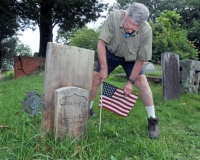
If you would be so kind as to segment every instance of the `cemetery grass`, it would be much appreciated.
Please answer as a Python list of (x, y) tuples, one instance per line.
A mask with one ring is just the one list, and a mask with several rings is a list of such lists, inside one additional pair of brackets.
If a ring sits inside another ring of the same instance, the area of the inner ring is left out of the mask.
[[(88, 124), (88, 129), (87, 133), (72, 141), (67, 138), (61, 141), (56, 141), (53, 137), (47, 137), (41, 136), (40, 132), (41, 114), (39, 113), (35, 122), (33, 117), (22, 111), (22, 106), (20, 102), (26, 95), (25, 91), (32, 91), (38, 88), (38, 92), (43, 93), (43, 86), (44, 76), (32, 75), (27, 77), (21, 78), (14, 80), (6, 80), (0, 81), (0, 108), (1, 112), (0, 121), (0, 159), (5, 160), (31, 160), (35, 159), (40, 160), (53, 160), (57, 159), (62, 160), (200, 160), (200, 129), (199, 125), (200, 115), (200, 95), (191, 93), (181, 95), (180, 99), (164, 102), (162, 98), (162, 89), (161, 85), (150, 84), (154, 97), (156, 116), (160, 118), (159, 127), (161, 134), (159, 139), (149, 139), (147, 133), (147, 116), (144, 108), (138, 91), (134, 88), (133, 90), (139, 97), (134, 107), (126, 118), (118, 116), (102, 108), (102, 116), (101, 129), (99, 132), (99, 126), (100, 122), (99, 117), (98, 99), (100, 92), (99, 92), (94, 104), (94, 110), (96, 114), (95, 118), (89, 119)], [(119, 87), (123, 87), (125, 83), (124, 78), (116, 78), (113, 74), (105, 81)]]

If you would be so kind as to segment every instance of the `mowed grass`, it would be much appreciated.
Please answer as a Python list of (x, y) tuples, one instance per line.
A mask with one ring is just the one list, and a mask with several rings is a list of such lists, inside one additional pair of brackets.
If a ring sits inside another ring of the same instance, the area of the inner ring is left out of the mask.
[[(0, 159), (5, 160), (31, 160), (35, 159), (40, 160), (123, 160), (200, 160), (200, 96), (199, 94), (189, 93), (181, 95), (180, 99), (163, 102), (162, 93), (162, 85), (150, 84), (154, 97), (156, 111), (156, 115), (160, 120), (159, 127), (161, 134), (159, 139), (150, 139), (147, 135), (147, 115), (138, 90), (134, 88), (133, 90), (139, 97), (134, 107), (126, 118), (118, 116), (104, 109), (102, 111), (102, 116), (101, 129), (99, 132), (99, 126), (100, 122), (99, 115), (100, 111), (98, 105), (100, 91), (94, 103), (94, 110), (96, 114), (95, 118), (89, 119), (87, 133), (72, 141), (67, 137), (63, 140), (59, 142), (52, 137), (42, 137), (40, 133), (41, 114), (38, 113), (36, 123), (33, 117), (22, 111), (22, 104), (18, 101), (23, 99), (26, 95), (25, 91), (33, 91), (37, 88), (39, 93), (43, 93), (44, 77), (37, 74), (13, 80), (6, 80), (0, 81), (0, 108), (1, 112), (0, 121)], [(126, 82), (125, 79), (116, 77), (112, 73), (106, 81), (107, 82), (122, 88)]]

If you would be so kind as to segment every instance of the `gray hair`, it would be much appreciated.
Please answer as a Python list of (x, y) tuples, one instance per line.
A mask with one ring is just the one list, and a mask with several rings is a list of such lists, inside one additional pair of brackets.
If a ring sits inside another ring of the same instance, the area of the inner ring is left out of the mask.
[(129, 7), (126, 11), (126, 18), (130, 18), (131, 21), (136, 25), (141, 25), (146, 21), (149, 16), (149, 10), (144, 4), (140, 3), (138, 3), (134, 2), (133, 4), (129, 6)]

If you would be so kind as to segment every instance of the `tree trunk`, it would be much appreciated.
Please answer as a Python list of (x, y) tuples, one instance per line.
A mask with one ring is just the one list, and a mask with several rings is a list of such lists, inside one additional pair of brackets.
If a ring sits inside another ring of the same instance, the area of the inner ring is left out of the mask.
[(1, 49), (0, 52), (0, 69), (2, 69), (2, 58)]
[(52, 10), (51, 1), (41, 1), (41, 7), (40, 14), (41, 12), (40, 18), (40, 22), (39, 26), (40, 32), (40, 41), (39, 54), (38, 56), (42, 57), (46, 57), (46, 50), (47, 44), (48, 42), (52, 42), (53, 36), (53, 32), (52, 34), (53, 29), (52, 24)]
[(53, 36), (52, 32), (53, 30), (52, 26), (50, 25), (52, 24), (42, 24), (39, 26), (40, 32), (40, 40), (39, 55), (37, 56), (42, 57), (46, 57), (46, 50), (47, 44), (48, 42), (52, 42)]
[(2, 69), (2, 53), (1, 42), (3, 41), (0, 41), (0, 69)]

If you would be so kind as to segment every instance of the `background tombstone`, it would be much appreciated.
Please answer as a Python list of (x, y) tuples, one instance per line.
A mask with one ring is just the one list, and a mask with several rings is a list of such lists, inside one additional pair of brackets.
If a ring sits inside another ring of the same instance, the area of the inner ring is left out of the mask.
[(199, 72), (196, 71), (200, 70), (200, 62), (199, 62), (195, 60), (181, 60), (180, 63), (180, 68), (181, 82), (180, 80), (181, 84), (181, 93), (185, 93), (190, 92), (198, 93), (200, 80)]
[(70, 46), (52, 43), (53, 42), (49, 42), (47, 46), (47, 50), (45, 66), (44, 87), (44, 95), (45, 95), (44, 99), (45, 105), (43, 108), (42, 115), (41, 130), (47, 132), (53, 132), (54, 118), (54, 91), (59, 88), (70, 86), (82, 88), (90, 91), (92, 86), (92, 79), (94, 60), (94, 51), (86, 49)]
[(153, 63), (149, 62), (145, 62), (143, 67), (145, 72), (145, 73), (150, 72), (157, 72), (157, 68), (156, 67)]
[(179, 62), (179, 56), (174, 53), (168, 52), (164, 52), (166, 53), (162, 53), (161, 57), (162, 71), (162, 82), (163, 96), (164, 100), (168, 100), (173, 99), (180, 98), (180, 79)]
[(89, 109), (88, 104), (89, 106), (89, 100), (90, 92), (87, 90), (81, 88), (73, 87), (65, 87), (55, 90), (54, 98), (55, 106), (54, 129), (55, 129), (56, 138), (61, 138), (67, 134), (68, 134), (69, 137), (73, 139), (79, 136), (87, 131), (87, 125), (89, 113)]

